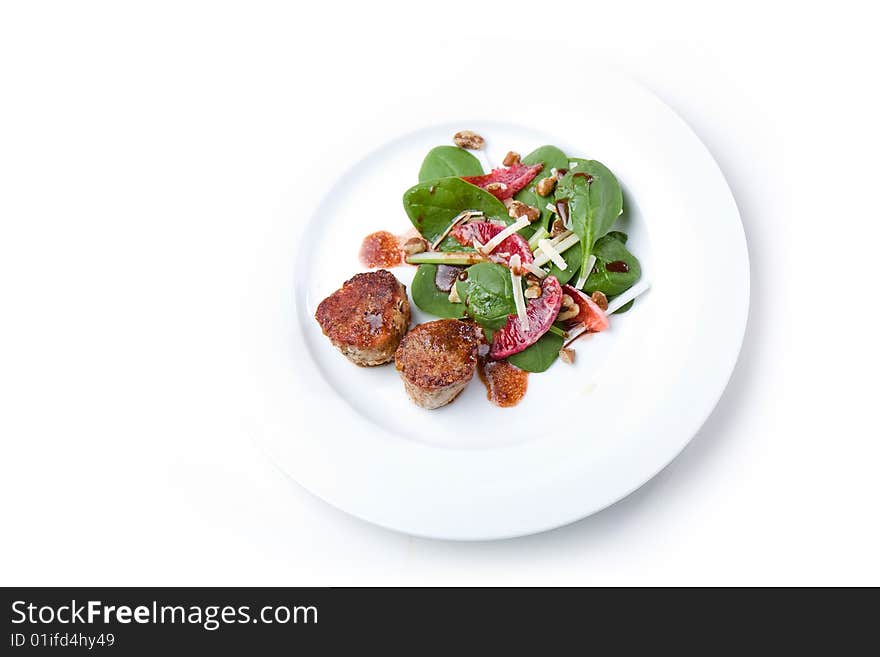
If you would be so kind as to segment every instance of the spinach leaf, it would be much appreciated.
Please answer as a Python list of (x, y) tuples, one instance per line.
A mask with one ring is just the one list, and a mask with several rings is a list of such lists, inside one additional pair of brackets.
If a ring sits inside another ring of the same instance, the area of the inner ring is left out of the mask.
[(572, 230), (580, 237), (581, 263), (586, 263), (597, 239), (608, 233), (622, 210), (622, 191), (613, 173), (598, 161), (575, 158), (571, 162), (577, 162), (577, 166), (560, 179), (556, 189), (556, 200), (567, 199)]
[(449, 226), (454, 218), (461, 212), (469, 209), (482, 211), (487, 218), (496, 219), (508, 224), (512, 222), (503, 203), (489, 193), (456, 177), (451, 177), (419, 183), (404, 192), (403, 201), (404, 209), (414, 226), (426, 240), (433, 243)]
[(464, 303), (466, 313), (480, 325), (491, 330), (497, 330), (506, 324), (507, 316), (516, 312), (512, 289), (512, 283), (509, 269), (501, 265), (493, 263), (479, 263), (468, 268), (466, 280), (459, 280), (456, 284), (458, 294)]
[(548, 331), (538, 341), (521, 352), (508, 357), (510, 363), (524, 370), (537, 373), (546, 371), (555, 361), (564, 343), (564, 338)]
[(526, 155), (522, 160), (523, 164), (532, 165), (543, 162), (544, 168), (531, 183), (515, 195), (515, 199), (532, 206), (539, 208), (541, 212), (541, 218), (519, 232), (528, 239), (539, 225), (549, 229), (552, 214), (546, 207), (547, 203), (553, 201), (552, 197), (540, 197), (534, 188), (541, 179), (549, 176), (551, 168), (567, 169), (569, 165), (569, 159), (559, 148), (549, 145), (545, 145)]
[(533, 165), (539, 163), (544, 163), (544, 168), (540, 174), (544, 177), (549, 176), (551, 168), (564, 169), (568, 169), (569, 165), (569, 160), (565, 153), (557, 147), (550, 145), (545, 145), (538, 148), (522, 158), (522, 162), (527, 165)]
[(435, 147), (427, 154), (422, 163), (419, 173), (419, 182), (423, 182), (453, 176), (475, 176), (484, 174), (481, 163), (474, 155), (463, 149), (453, 146), (444, 145)]
[[(596, 263), (584, 286), (584, 290), (590, 294), (597, 290), (603, 292), (609, 299), (620, 294), (628, 289), (638, 281), (641, 275), (641, 269), (639, 261), (625, 246), (627, 237), (623, 232), (613, 231), (598, 240), (594, 245), (593, 253), (596, 257)], [(608, 271), (607, 265), (612, 262), (625, 262), (628, 271), (624, 272)]]
[(463, 303), (453, 303), (449, 301), (449, 294), (437, 288), (435, 281), (438, 265), (430, 264), (422, 264), (418, 268), (411, 285), (411, 292), (414, 303), (422, 310), (432, 315), (444, 318), (460, 318), (464, 316), (465, 307)]

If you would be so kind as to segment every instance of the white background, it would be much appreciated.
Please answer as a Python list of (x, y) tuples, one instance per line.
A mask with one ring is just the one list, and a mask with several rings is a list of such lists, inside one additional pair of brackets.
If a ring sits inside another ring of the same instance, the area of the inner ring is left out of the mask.
[[(71, 3), (9, 2), (0, 13), (0, 584), (182, 585), (521, 584), (880, 584), (878, 486), (876, 245), (880, 243), (878, 185), (877, 21), (854, 3), (631, 3), (408, 3), (397, 6), (378, 3)], [(332, 139), (334, 123), (360, 121), (443, 64), (441, 53), (461, 37), (497, 43), (496, 59), (475, 61), (469, 75), (485, 76), (486, 93), (542, 93), (598, 65), (619, 68), (652, 89), (686, 119), (718, 159), (741, 209), (752, 261), (752, 309), (740, 363), (718, 408), (686, 451), (654, 481), (599, 515), (548, 534), (501, 542), (463, 544), (410, 538), (364, 524), (316, 500), (273, 468), (255, 444), (259, 423), (243, 373), (243, 309), (269, 224), (294, 221), (316, 192), (310, 184), (315, 161), (346, 160), (345, 147)], [(516, 60), (547, 58), (547, 82), (517, 80)], [(583, 64), (575, 69), (549, 55), (553, 40), (583, 49)]]

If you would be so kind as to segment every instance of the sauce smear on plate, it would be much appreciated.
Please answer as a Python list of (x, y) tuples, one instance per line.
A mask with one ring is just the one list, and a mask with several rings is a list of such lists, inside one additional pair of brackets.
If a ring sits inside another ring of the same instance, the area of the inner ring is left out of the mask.
[(519, 403), (526, 393), (528, 380), (528, 372), (520, 369), (505, 360), (494, 361), (480, 358), (478, 362), (478, 373), (487, 390), (487, 398), (496, 405), (502, 407), (512, 407)]

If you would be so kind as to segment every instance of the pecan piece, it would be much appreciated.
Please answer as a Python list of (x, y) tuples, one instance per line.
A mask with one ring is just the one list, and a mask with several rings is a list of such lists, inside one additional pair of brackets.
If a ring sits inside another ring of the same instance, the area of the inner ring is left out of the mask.
[(412, 255), (426, 251), (428, 247), (427, 241), (420, 237), (414, 237), (407, 240), (403, 245), (402, 249), (406, 255)]
[(472, 150), (478, 150), (483, 148), (485, 141), (483, 137), (472, 131), (468, 130), (463, 130), (456, 133), (453, 138), (454, 143), (459, 147)]
[(505, 167), (509, 167), (520, 162), (520, 154), (513, 151), (509, 151), (505, 156), (502, 163)]
[(555, 187), (557, 180), (555, 176), (551, 176), (541, 179), (536, 186), (536, 191), (539, 196), (545, 197), (549, 195)]
[(508, 206), (508, 213), (511, 218), (516, 219), (522, 216), (527, 216), (530, 222), (537, 221), (541, 215), (541, 211), (537, 208), (521, 202), (520, 201), (512, 200)]

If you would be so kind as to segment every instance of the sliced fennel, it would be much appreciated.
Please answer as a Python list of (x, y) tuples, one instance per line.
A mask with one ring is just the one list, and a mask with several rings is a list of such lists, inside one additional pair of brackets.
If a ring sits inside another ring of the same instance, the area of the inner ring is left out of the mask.
[(633, 286), (610, 301), (605, 314), (612, 314), (634, 299), (650, 289), (651, 286), (649, 281), (643, 280)]
[(514, 300), (519, 321), (523, 331), (529, 331), (529, 321), (526, 310), (526, 306), (522, 288), (521, 277), (519, 272), (522, 264), (519, 254), (515, 254), (510, 257), (510, 268)]
[(596, 261), (596, 256), (592, 254), (588, 257), (587, 262), (582, 267), (575, 287), (578, 289), (582, 289), (594, 266)]
[(406, 256), (405, 261), (409, 264), (439, 264), (465, 266), (487, 261), (481, 254), (469, 252), (445, 252), (427, 251)]
[[(561, 253), (577, 244), (579, 240), (578, 236), (572, 233), (557, 244), (553, 245), (556, 253)], [(539, 248), (535, 253), (535, 259), (534, 264), (539, 267), (545, 264), (551, 260), (548, 254)]]
[(528, 242), (530, 249), (534, 252), (538, 248), (538, 244), (540, 240), (545, 239), (550, 235), (548, 231), (542, 226), (537, 229)]
[(541, 250), (560, 270), (564, 270), (568, 267), (566, 262), (554, 247), (550, 240), (542, 239), (539, 244)]

